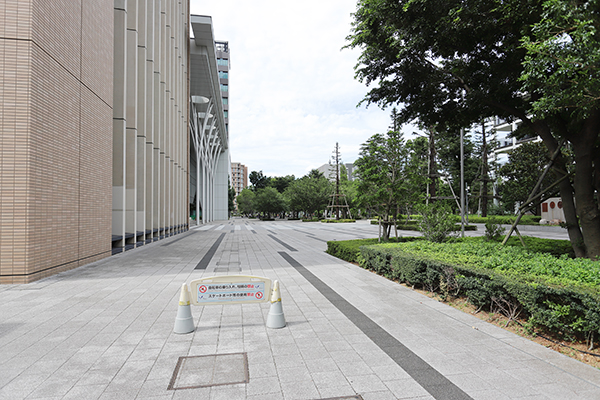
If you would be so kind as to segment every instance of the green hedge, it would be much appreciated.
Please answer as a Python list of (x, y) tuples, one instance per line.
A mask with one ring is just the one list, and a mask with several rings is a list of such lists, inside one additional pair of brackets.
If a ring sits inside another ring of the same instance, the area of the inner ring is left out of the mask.
[[(343, 260), (350, 262), (359, 262), (360, 250), (358, 249), (362, 246), (380, 243), (377, 237), (372, 239), (362, 239), (338, 241), (327, 241), (327, 253)], [(402, 237), (399, 238), (390, 238), (390, 242), (405, 242), (422, 238)]]
[[(525, 244), (525, 248), (531, 252), (549, 254), (555, 257), (568, 256), (571, 258), (575, 257), (572, 246), (569, 240), (564, 240), (546, 239), (529, 236), (522, 236), (523, 241)], [(514, 234), (509, 239), (507, 243), (510, 246), (523, 247), (520, 238)], [(485, 236), (478, 237), (465, 237), (460, 240), (466, 241), (481, 242), (486, 240)], [(496, 242), (500, 243), (504, 240), (505, 234)]]
[[(486, 217), (482, 217), (478, 215), (468, 215), (468, 223), (485, 223), (492, 219), (499, 224), (511, 225), (516, 219), (516, 215), (495, 215)], [(537, 225), (541, 219), (541, 216), (527, 215), (523, 215), (519, 221), (519, 225)], [(420, 215), (409, 215), (409, 223), (415, 223), (420, 217)], [(406, 221), (406, 215), (399, 215), (398, 219), (403, 225)], [(452, 214), (452, 218), (459, 223), (460, 221), (460, 216)], [(377, 223), (378, 216), (373, 216), (371, 223)]]
[[(509, 215), (493, 216), (483, 217), (476, 215), (470, 215), (468, 219), (469, 219), (469, 223), (485, 223), (491, 220), (498, 224), (512, 225), (516, 219), (516, 215)], [(540, 220), (541, 220), (541, 216), (527, 215), (523, 215), (519, 221), (519, 225), (538, 225)]]
[(323, 223), (349, 223), (356, 222), (356, 220), (354, 219), (341, 219), (337, 220), (333, 219), (324, 219), (320, 221)]
[[(409, 220), (408, 223), (404, 222), (400, 222), (396, 225), (399, 230), (406, 230), (419, 231), (418, 221)], [(477, 226), (473, 225), (465, 225), (465, 231), (475, 231), (477, 230)], [(370, 225), (379, 225), (379, 221), (377, 220), (372, 220)], [(459, 224), (455, 227), (454, 231), (460, 231), (461, 229), (460, 224)]]
[(395, 245), (384, 244), (360, 247), (361, 265), (391, 279), (438, 293), (443, 297), (465, 295), (473, 305), (481, 308), (492, 309), (501, 305), (507, 310), (518, 311), (526, 318), (531, 326), (564, 335), (570, 338), (587, 338), (591, 333), (600, 334), (600, 263), (582, 259), (557, 258), (516, 247), (501, 247), (496, 243), (488, 243), (468, 241), (440, 244), (423, 241), (414, 241)]

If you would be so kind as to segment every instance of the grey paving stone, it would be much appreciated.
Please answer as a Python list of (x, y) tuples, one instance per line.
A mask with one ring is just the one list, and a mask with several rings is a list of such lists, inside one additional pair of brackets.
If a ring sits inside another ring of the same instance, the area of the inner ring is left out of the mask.
[[(269, 223), (234, 219), (226, 223), (211, 223), (185, 239), (171, 238), (27, 285), (0, 285), (0, 301), (3, 305), (3, 322), (8, 328), (0, 338), (0, 398), (20, 399), (34, 393), (36, 398), (165, 399), (319, 399), (360, 393), (364, 399), (408, 398), (433, 399), (432, 395), (414, 380), (421, 376), (430, 380), (432, 394), (444, 383), (427, 374), (427, 368), (435, 370), (475, 399), (526, 398), (572, 398), (595, 399), (600, 391), (599, 371), (518, 337), (365, 270), (325, 254), (326, 240), (376, 236), (377, 228), (364, 221), (349, 225), (311, 224), (292, 221)], [(275, 330), (264, 327), (270, 304), (192, 307), (196, 330), (190, 335), (177, 335), (172, 332), (182, 282), (215, 274), (215, 267), (233, 266), (252, 274), (280, 280), (287, 327)], [(185, 390), (166, 391), (179, 356), (218, 354), (247, 351), (250, 380), (248, 384)], [(321, 282), (315, 285), (278, 253), (290, 251), (267, 235), (272, 235), (294, 248), (293, 257)], [(205, 271), (194, 269), (221, 233), (226, 234)], [(319, 290), (325, 288), (340, 296), (332, 301)], [(412, 375), (398, 365), (397, 356), (406, 361), (402, 364)]]

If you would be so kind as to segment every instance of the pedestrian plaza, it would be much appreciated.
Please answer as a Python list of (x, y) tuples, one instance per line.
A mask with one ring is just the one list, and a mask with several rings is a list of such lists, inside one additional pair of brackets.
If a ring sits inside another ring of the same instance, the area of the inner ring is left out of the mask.
[[(187, 232), (28, 284), (0, 286), (0, 399), (256, 399), (353, 399), (376, 400), (399, 399), (528, 399), (600, 399), (600, 371), (361, 268), (326, 254), (326, 241), (377, 237), (377, 226), (365, 221), (344, 224), (304, 223), (300, 221), (264, 221), (238, 218), (193, 227)], [(190, 334), (173, 333), (183, 283), (216, 275), (247, 275), (265, 277), (279, 281), (286, 326), (276, 330), (265, 326), (271, 303), (190, 306), (195, 328)], [(564, 231), (547, 229), (547, 237), (566, 237)], [(419, 233), (401, 230), (405, 236)]]

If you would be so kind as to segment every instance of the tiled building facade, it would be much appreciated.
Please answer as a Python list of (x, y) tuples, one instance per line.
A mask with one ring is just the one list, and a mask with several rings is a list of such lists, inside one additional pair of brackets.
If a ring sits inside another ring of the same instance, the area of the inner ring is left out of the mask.
[(189, 152), (189, 0), (0, 0), (0, 73), (2, 79), (0, 97), (0, 283), (26, 283), (92, 262), (116, 253), (188, 230)]
[(113, 0), (86, 1), (78, 0), (37, 1), (32, 0), (0, 0), (0, 72), (2, 76), (0, 103), (0, 283), (19, 283), (31, 281), (94, 261), (110, 254), (110, 221), (112, 173), (111, 149), (112, 145), (113, 67)]

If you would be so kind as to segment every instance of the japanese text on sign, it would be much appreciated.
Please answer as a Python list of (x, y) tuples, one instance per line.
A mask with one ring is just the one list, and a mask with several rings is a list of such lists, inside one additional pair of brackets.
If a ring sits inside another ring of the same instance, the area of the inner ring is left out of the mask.
[(265, 282), (253, 282), (255, 283), (244, 282), (240, 283), (225, 283), (211, 284), (207, 283), (198, 285), (197, 294), (197, 302), (200, 303), (220, 302), (233, 301), (262, 301), (265, 295)]

